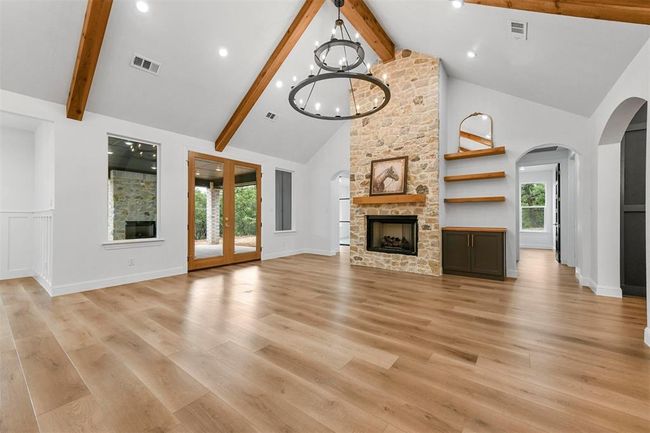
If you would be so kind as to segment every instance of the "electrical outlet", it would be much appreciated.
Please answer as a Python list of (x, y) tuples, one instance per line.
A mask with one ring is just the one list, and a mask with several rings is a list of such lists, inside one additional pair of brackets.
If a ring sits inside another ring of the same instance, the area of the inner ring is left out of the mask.
[(133, 258), (129, 258), (128, 261), (128, 266), (131, 267), (135, 266), (135, 259)]

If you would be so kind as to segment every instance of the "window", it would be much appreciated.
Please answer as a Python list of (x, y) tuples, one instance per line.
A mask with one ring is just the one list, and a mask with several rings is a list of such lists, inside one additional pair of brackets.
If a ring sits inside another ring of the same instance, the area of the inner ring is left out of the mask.
[(275, 231), (289, 231), (293, 230), (292, 221), (292, 172), (281, 170), (275, 170)]
[(544, 231), (545, 227), (546, 186), (544, 183), (526, 183), (521, 184), (520, 211), (521, 230), (534, 231)]
[(108, 136), (108, 166), (107, 170), (108, 184), (108, 240), (115, 241), (156, 238), (158, 229), (157, 225), (158, 217), (158, 170), (159, 150), (157, 145), (119, 137)]

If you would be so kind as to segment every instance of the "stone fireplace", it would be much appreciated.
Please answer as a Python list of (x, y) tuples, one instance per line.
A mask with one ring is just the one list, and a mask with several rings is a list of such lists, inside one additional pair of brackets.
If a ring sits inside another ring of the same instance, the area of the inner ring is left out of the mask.
[[(352, 197), (365, 197), (369, 196), (371, 160), (408, 156), (407, 194), (424, 194), (426, 199), (423, 203), (351, 204), (350, 259), (352, 264), (433, 275), (439, 275), (441, 271), (438, 180), (439, 126), (438, 101), (439, 59), (407, 50), (396, 52), (395, 60), (373, 66), (372, 71), (375, 76), (387, 75), (392, 95), (390, 103), (382, 110), (375, 114), (352, 122), (350, 142), (350, 191)], [(355, 88), (356, 103), (362, 104), (373, 95), (368, 86), (364, 83)], [(408, 231), (403, 225), (393, 226), (395, 216), (417, 221)], [(374, 223), (383, 220), (383, 234), (374, 232)], [(406, 253), (407, 242), (410, 252)]]

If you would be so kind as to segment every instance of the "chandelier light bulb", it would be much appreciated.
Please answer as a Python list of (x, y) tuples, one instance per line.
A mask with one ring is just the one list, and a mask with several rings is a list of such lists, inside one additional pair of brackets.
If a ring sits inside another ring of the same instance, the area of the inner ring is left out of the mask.
[(317, 48), (320, 44), (319, 43), (319, 41), (315, 41), (315, 45)]
[(321, 107), (321, 104), (318, 102), (316, 102), (314, 106), (316, 111), (319, 111)]
[(337, 114), (340, 112), (339, 106), (338, 108), (337, 106), (335, 110)]
[(309, 66), (310, 71), (314, 72), (312, 71), (314, 71), (314, 66), (315, 65), (311, 64)]
[(283, 82), (281, 80), (277, 80), (275, 84), (277, 88), (282, 88), (283, 86)]
[(355, 39), (358, 41), (360, 37), (360, 34), (357, 32), (355, 35)]
[(303, 105), (302, 104), (305, 102), (303, 101), (305, 100), (301, 99), (299, 100), (299, 104)]
[(336, 28), (333, 28), (332, 31), (332, 35), (336, 35)]
[(294, 75), (292, 78), (292, 81), (295, 82), (297, 81), (297, 76)]
[(476, 57), (476, 53), (473, 51), (468, 51), (467, 53), (467, 57), (471, 59), (475, 58)]

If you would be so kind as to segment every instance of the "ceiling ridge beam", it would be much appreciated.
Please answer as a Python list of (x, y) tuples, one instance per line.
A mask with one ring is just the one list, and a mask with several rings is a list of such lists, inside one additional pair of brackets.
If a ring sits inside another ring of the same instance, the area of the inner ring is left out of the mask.
[(465, 2), (479, 5), (513, 9), (535, 12), (604, 20), (650, 25), (650, 1), (646, 0), (465, 0)]
[(395, 59), (395, 45), (367, 5), (363, 0), (346, 0), (341, 10), (347, 19), (379, 57), (382, 61), (386, 62)]
[(88, 0), (73, 74), (66, 105), (67, 118), (82, 121), (99, 57), (112, 5), (113, 0)]
[(221, 132), (215, 142), (215, 147), (217, 151), (223, 151), (279, 69), (288, 56), (291, 51), (323, 4), (325, 0), (306, 0), (283, 37), (267, 61), (250, 88)]

